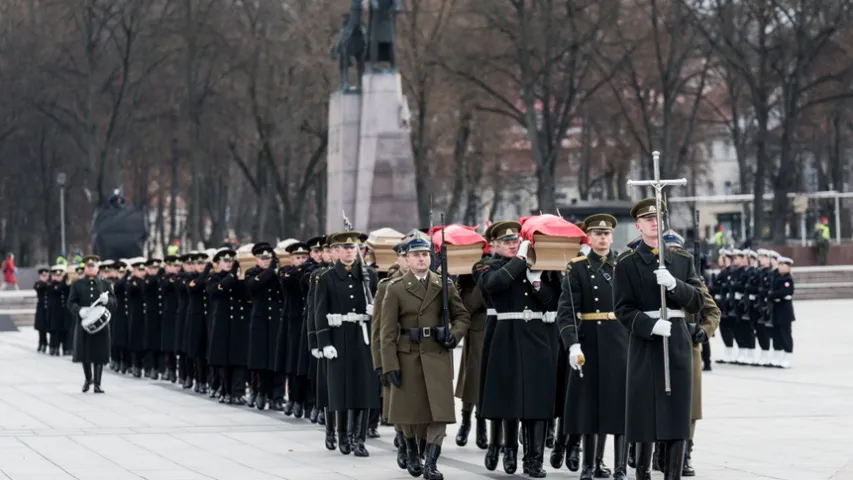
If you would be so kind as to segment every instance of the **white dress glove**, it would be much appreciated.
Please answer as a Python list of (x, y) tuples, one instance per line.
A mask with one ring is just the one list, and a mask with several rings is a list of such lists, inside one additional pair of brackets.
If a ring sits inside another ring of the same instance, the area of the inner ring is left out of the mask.
[(674, 290), (677, 284), (676, 280), (668, 270), (664, 267), (661, 267), (655, 270), (655, 274), (657, 278), (658, 285), (664, 286), (668, 290)]
[(671, 332), (672, 322), (665, 320), (657, 320), (652, 330), (652, 334), (657, 335), (664, 337), (668, 337), (671, 336)]
[(581, 366), (578, 361), (583, 355), (580, 344), (577, 343), (570, 346), (569, 353), (569, 359), (571, 368), (575, 370), (580, 370)]
[(373, 316), (374, 309), (374, 305), (372, 304), (368, 304), (366, 307), (366, 314), (369, 316)]
[(90, 307), (81, 307), (79, 311), (79, 316), (82, 318), (86, 317), (88, 314), (90, 310)]
[(335, 347), (333, 346), (325, 346), (327, 347), (323, 347), (323, 356), (327, 359), (333, 359), (337, 357), (337, 351)]
[(315, 348), (311, 350), (312, 357), (313, 356), (318, 359), (323, 358), (323, 354), (321, 353), (319, 349)]
[(525, 240), (521, 242), (517, 255), (517, 256), (526, 260), (527, 258), (528, 250), (530, 246), (530, 241), (526, 240)]
[(540, 282), (543, 271), (532, 271), (528, 269), (526, 273), (527, 279), (531, 284), (535, 283), (536, 282)]
[(105, 291), (101, 293), (98, 300), (102, 302), (106, 302), (109, 298), (109, 293)]

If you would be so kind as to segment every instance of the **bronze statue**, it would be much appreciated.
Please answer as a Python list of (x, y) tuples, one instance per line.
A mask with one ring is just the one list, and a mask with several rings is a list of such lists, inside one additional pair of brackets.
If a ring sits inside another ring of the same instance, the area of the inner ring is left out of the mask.
[[(341, 76), (341, 90), (356, 89), (360, 87), (361, 79), (365, 70), (366, 47), (364, 30), (361, 21), (361, 9), (359, 3), (357, 11), (355, 5), (359, 0), (353, 0), (353, 11), (343, 15), (343, 22), (338, 39), (331, 51), (332, 59), (338, 59)], [(352, 86), (349, 81), (349, 70), (352, 60), (355, 60), (357, 69), (358, 79)]]
[(391, 69), (396, 68), (395, 42), (396, 24), (396, 14), (402, 10), (401, 0), (370, 0), (367, 31), (368, 47), (368, 52), (367, 60), (370, 64), (372, 70), (377, 71), (377, 63), (388, 63)]
[[(378, 63), (388, 64), (390, 69), (396, 69), (395, 41), (396, 23), (396, 14), (402, 10), (402, 0), (369, 0), (368, 22), (366, 32), (362, 24), (363, 0), (351, 0), (351, 11), (343, 16), (343, 24), (340, 30), (338, 39), (331, 51), (332, 58), (338, 60), (341, 74), (341, 90), (358, 89), (365, 69), (365, 62), (369, 62), (372, 71), (379, 71)], [(353, 59), (356, 63), (359, 80), (352, 86), (349, 81), (349, 68)]]

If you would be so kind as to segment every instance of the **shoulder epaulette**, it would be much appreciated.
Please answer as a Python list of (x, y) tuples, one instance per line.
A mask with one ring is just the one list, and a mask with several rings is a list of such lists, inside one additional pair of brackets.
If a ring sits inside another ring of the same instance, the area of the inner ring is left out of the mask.
[(627, 257), (633, 255), (635, 252), (634, 248), (630, 250), (628, 250), (619, 255), (617, 259), (617, 262), (622, 260)]
[(675, 249), (671, 249), (670, 251), (675, 254), (686, 258), (691, 258), (691, 255), (688, 253), (682, 250)]
[(586, 256), (582, 256), (573, 258), (568, 262), (571, 263), (576, 263), (587, 260), (589, 258)]
[(398, 281), (402, 280), (403, 276), (399, 276), (394, 278), (388, 279), (388, 286), (390, 286), (394, 284), (400, 282)]

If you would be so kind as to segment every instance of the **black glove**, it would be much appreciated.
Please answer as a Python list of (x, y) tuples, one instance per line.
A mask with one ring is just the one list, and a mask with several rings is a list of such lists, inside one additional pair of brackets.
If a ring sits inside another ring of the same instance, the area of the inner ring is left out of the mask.
[(708, 339), (707, 335), (704, 329), (697, 327), (692, 337), (694, 344), (700, 344), (705, 343)]
[(455, 344), (456, 340), (455, 337), (451, 331), (448, 326), (442, 326), (436, 328), (436, 339), (440, 344), (446, 348), (452, 348)]
[(443, 345), (446, 348), (454, 348), (457, 343), (457, 341), (453, 333), (448, 329), (444, 340)]
[(240, 266), (238, 261), (234, 260), (236, 261), (233, 261), (231, 269), (231, 274), (235, 276), (236, 277), (238, 273), (239, 267)]
[(376, 368), (374, 371), (376, 375), (377, 375), (379, 379), (381, 384), (385, 387), (389, 386), (388, 380), (383, 373), (382, 368)]
[(385, 374), (387, 381), (392, 385), (398, 388), (400, 388), (402, 384), (401, 373), (399, 370), (394, 370)]
[(270, 264), (272, 269), (277, 269), (277, 268), (279, 264), (279, 260), (277, 255), (274, 251), (272, 254), (271, 264), (270, 262)]
[(203, 272), (204, 277), (205, 276), (209, 275), (210, 272), (213, 267), (213, 264), (211, 263), (207, 263)]

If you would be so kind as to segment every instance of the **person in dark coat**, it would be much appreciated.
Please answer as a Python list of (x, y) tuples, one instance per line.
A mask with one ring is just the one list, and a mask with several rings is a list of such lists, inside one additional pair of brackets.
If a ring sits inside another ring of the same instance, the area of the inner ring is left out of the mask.
[[(458, 275), (456, 281), (457, 289), (471, 318), (471, 322), (463, 343), (462, 354), (458, 372), (458, 379), (454, 395), (462, 401), (461, 420), (460, 426), (455, 439), (458, 446), (466, 446), (471, 426), (471, 418), (474, 407), (479, 402), (480, 392), (480, 373), (481, 369), (487, 310), (482, 294), (474, 279), (473, 275)], [(478, 409), (476, 416), (476, 444), (478, 448), (485, 450), (489, 444), (486, 434), (486, 420), (480, 416)]]
[(248, 367), (257, 380), (257, 395), (254, 402), (259, 410), (264, 410), (268, 402), (271, 406), (282, 394), (279, 386), (282, 382), (275, 373), (276, 337), (278, 333), (284, 302), (284, 296), (277, 276), (278, 258), (269, 242), (255, 243), (251, 252), (256, 258), (258, 264), (245, 272), (245, 282), (252, 298), (251, 316), (249, 330), (249, 362)]
[(286, 246), (286, 250), (290, 255), (291, 265), (279, 269), (279, 278), (281, 287), (285, 295), (285, 304), (281, 323), (277, 333), (277, 363), (286, 375), (287, 393), (287, 401), (283, 409), (285, 415), (292, 415), (296, 418), (302, 418), (307, 399), (308, 377), (298, 375), (298, 368), (302, 344), (300, 335), (303, 327), (307, 292), (305, 288), (307, 285), (304, 279), (306, 268), (304, 264), (309, 258), (309, 247), (306, 243), (299, 242)]
[(166, 371), (166, 379), (173, 383), (177, 382), (177, 356), (175, 350), (175, 331), (178, 318), (178, 306), (180, 283), (179, 272), (182, 266), (177, 255), (169, 255), (164, 258), (165, 274), (160, 276), (159, 287), (162, 298), (161, 337), (160, 347), (164, 360)]
[(50, 286), (50, 268), (38, 268), (39, 279), (35, 283), (33, 287), (37, 294), (36, 311), (34, 324), (34, 328), (39, 334), (39, 338), (37, 352), (41, 353), (47, 351), (48, 345), (48, 333), (49, 329), (48, 312), (48, 293)]
[[(310, 239), (306, 243), (309, 247), (309, 258), (303, 266), (301, 281), (301, 287), (304, 293), (306, 306), (303, 310), (299, 339), (299, 352), (297, 368), (297, 376), (304, 376), (307, 383), (306, 394), (306, 403), (311, 405), (308, 415), (310, 423), (319, 423), (321, 410), (316, 401), (316, 359), (311, 353), (308, 335), (308, 315), (313, 310), (309, 306), (311, 279), (315, 270), (324, 265), (323, 254), (324, 235)], [(280, 365), (277, 358), (277, 368)], [(325, 422), (325, 414), (322, 418)]]
[(63, 350), (62, 354), (65, 355), (70, 351), (70, 347), (64, 343), (67, 336), (66, 327), (66, 317), (71, 315), (66, 306), (69, 288), (66, 270), (66, 265), (59, 264), (52, 267), (50, 285), (47, 292), (48, 304), (47, 314), (48, 316), (49, 346), (51, 356), (59, 356), (61, 345)]
[(126, 294), (127, 282), (130, 275), (126, 261), (117, 261), (114, 263), (115, 273), (115, 280), (113, 284), (113, 290), (116, 297), (116, 308), (110, 323), (111, 347), (112, 352), (111, 355), (112, 361), (110, 367), (115, 371), (126, 375), (130, 360), (127, 350), (128, 330), (128, 308), (126, 300)]
[[(680, 478), (683, 464), (685, 442), (690, 438), (693, 366), (693, 340), (685, 321), (686, 313), (698, 313), (704, 305), (701, 280), (696, 273), (692, 257), (688, 252), (665, 249), (665, 266), (659, 266), (657, 209), (655, 198), (647, 198), (636, 204), (630, 211), (644, 240), (636, 249), (625, 252), (619, 257), (614, 273), (614, 291), (615, 313), (618, 320), (629, 332), (627, 375), (626, 442), (638, 442), (636, 449), (636, 474), (638, 480), (649, 480), (653, 442), (659, 441), (666, 442), (667, 462), (665, 467), (667, 478)], [(666, 289), (667, 320), (660, 319), (661, 301), (660, 285)], [(669, 372), (664, 372), (663, 341), (668, 342), (669, 360)], [(665, 374), (670, 376), (671, 392), (665, 392)]]
[(792, 364), (793, 350), (792, 323), (796, 320), (793, 307), (794, 281), (790, 271), (794, 261), (787, 257), (779, 257), (778, 262), (778, 273), (773, 277), (771, 289), (767, 292), (767, 298), (772, 306), (772, 329), (774, 349), (781, 352), (781, 358), (776, 366), (783, 368), (791, 368)]
[(482, 392), (482, 417), (494, 420), (501, 419), (504, 423), (504, 471), (513, 474), (517, 467), (519, 421), (523, 421), (529, 441), (525, 442), (526, 454), (525, 473), (534, 478), (546, 476), (542, 466), (547, 423), (554, 417), (555, 409), (558, 351), (557, 332), (554, 322), (556, 314), (548, 311), (548, 305), (553, 301), (555, 308), (559, 292), (552, 288), (552, 282), (543, 281), (541, 271), (530, 271), (526, 257), (531, 242), (521, 240), (519, 234), (521, 226), (517, 221), (503, 221), (492, 225), (492, 235), (496, 242), (495, 256), (486, 263), (480, 274), (480, 287), (495, 309), (497, 319), (488, 353), (484, 360), (487, 370)]
[(90, 333), (82, 327), (81, 319), (87, 316), (91, 309), (97, 301), (111, 313), (115, 310), (116, 300), (110, 284), (98, 277), (98, 266), (99, 258), (94, 255), (88, 255), (83, 258), (84, 267), (84, 276), (73, 283), (70, 289), (67, 307), (75, 319), (74, 350), (72, 360), (76, 363), (82, 363), (85, 377), (82, 393), (86, 393), (94, 382), (94, 393), (104, 393), (101, 386), (103, 366), (109, 362), (110, 354), (110, 342), (109, 323), (96, 333)]
[[(313, 375), (316, 388), (315, 392), (315, 402), (319, 410), (317, 423), (325, 425), (325, 447), (333, 452), (337, 447), (336, 432), (337, 414), (329, 408), (329, 399), (327, 375), (327, 366), (328, 362), (319, 348), (317, 334), (317, 323), (315, 319), (317, 296), (317, 286), (321, 275), (334, 265), (338, 258), (337, 253), (328, 243), (330, 235), (323, 238), (322, 263), (310, 274), (306, 310), (306, 326), (308, 334), (308, 343), (313, 361), (309, 367), (309, 379)], [(343, 411), (340, 415), (345, 418), (347, 414)]]
[(248, 312), (244, 303), (248, 298), (248, 293), (243, 282), (238, 279), (239, 264), (236, 260), (236, 252), (229, 248), (220, 248), (214, 255), (212, 260), (217, 270), (206, 279), (206, 290), (211, 299), (212, 322), (209, 339), (208, 360), (211, 366), (219, 368), (221, 387), (220, 403), (237, 404), (245, 404), (246, 367), (248, 358)]
[(143, 364), (144, 354), (145, 311), (144, 298), (145, 274), (145, 258), (138, 257), (127, 261), (131, 274), (128, 278), (125, 289), (125, 303), (128, 322), (127, 351), (130, 356), (130, 362), (131, 372), (134, 377), (140, 378)]
[(143, 291), (145, 318), (144, 323), (143, 346), (145, 353), (145, 376), (154, 380), (158, 380), (162, 371), (164, 371), (164, 360), (161, 348), (162, 314), (163, 309), (162, 294), (160, 287), (160, 279), (163, 274), (160, 258), (149, 258), (145, 265), (146, 273)]
[(199, 252), (191, 255), (192, 268), (189, 269), (187, 284), (188, 303), (184, 339), (184, 348), (189, 359), (193, 365), (194, 377), (193, 381), (194, 385), (193, 391), (202, 394), (207, 393), (209, 373), (209, 369), (207, 361), (208, 335), (207, 325), (208, 305), (208, 297), (205, 289), (206, 279), (213, 267), (206, 252)]
[(192, 262), (192, 255), (188, 253), (179, 256), (178, 261), (180, 264), (180, 271), (177, 275), (175, 286), (177, 297), (177, 310), (174, 334), (174, 343), (173, 348), (178, 360), (178, 381), (185, 390), (193, 387), (193, 365), (188, 356), (186, 351), (184, 337), (186, 329), (187, 318), (189, 299), (189, 293), (187, 286), (190, 279), (194, 274), (190, 272), (195, 268)]
[[(339, 259), (334, 265), (319, 276), (315, 301), (315, 317), (318, 347), (328, 361), (329, 408), (339, 415), (337, 419), (339, 451), (345, 455), (351, 452), (360, 457), (370, 456), (364, 445), (367, 433), (369, 418), (369, 409), (379, 409), (379, 380), (373, 371), (369, 338), (369, 325), (368, 306), (375, 293), (377, 280), (375, 271), (361, 265), (356, 259), (360, 232), (341, 232), (329, 238), (329, 244), (338, 251)], [(351, 418), (349, 423), (344, 417), (347, 411)], [(369, 291), (364, 291), (365, 284)]]
[[(584, 229), (590, 240), (591, 250), (588, 255), (574, 258), (567, 266), (567, 274), (563, 279), (557, 319), (563, 344), (569, 353), (568, 357), (571, 370), (565, 410), (561, 416), (568, 432), (583, 435), (583, 458), (580, 479), (585, 480), (601, 477), (602, 463), (599, 459), (596, 436), (614, 435), (615, 480), (627, 480), (627, 454), (624, 413), (626, 403), (625, 386), (628, 340), (628, 332), (617, 322), (613, 309), (613, 272), (616, 265), (616, 256), (611, 250), (613, 230), (617, 222), (612, 215), (598, 214), (585, 218)], [(579, 376), (582, 368), (584, 376)]]

